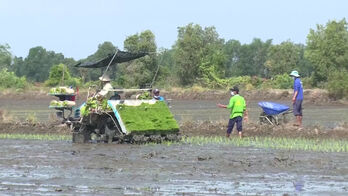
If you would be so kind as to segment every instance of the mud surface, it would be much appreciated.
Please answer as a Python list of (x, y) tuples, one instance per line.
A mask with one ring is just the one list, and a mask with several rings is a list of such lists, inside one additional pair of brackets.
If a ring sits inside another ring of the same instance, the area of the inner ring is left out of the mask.
[[(321, 138), (348, 138), (348, 106), (334, 104), (320, 105), (309, 103), (304, 103), (303, 107), (304, 119), (303, 117), (304, 129), (300, 130), (292, 125), (294, 118), (292, 114), (287, 115), (287, 120), (289, 123), (283, 126), (258, 126), (259, 116), (262, 110), (257, 104), (258, 100), (250, 100), (247, 107), (249, 115), (249, 122), (244, 124), (244, 135), (249, 136), (269, 136), (292, 137)], [(43, 96), (22, 99), (13, 97), (4, 97), (0, 98), (0, 132), (5, 133), (55, 133), (70, 134), (70, 132), (65, 126), (56, 126), (60, 124), (56, 120), (55, 111), (47, 107), (51, 99), (51, 96)], [(179, 123), (181, 132), (184, 135), (192, 136), (199, 135), (209, 136), (224, 135), (229, 117), (229, 110), (218, 108), (215, 103), (220, 103), (227, 104), (229, 98), (220, 100), (171, 100), (169, 105), (172, 112)], [(33, 123), (26, 123), (26, 120), (30, 114), (34, 114), (37, 122)], [(288, 100), (272, 100), (283, 104), (290, 105)], [(82, 97), (78, 102), (82, 102)]]
[[(345, 195), (348, 191), (348, 153), (330, 153), (261, 149), (252, 147), (244, 148), (227, 145), (207, 145), (177, 144), (169, 145), (89, 144), (72, 144), (71, 142), (55, 141), (13, 140), (0, 140), (1, 145), (0, 158), (0, 195), (161, 195), (322, 195)], [(258, 100), (251, 100), (247, 101), (251, 121), (244, 124), (244, 135), (249, 137), (258, 136), (348, 139), (348, 124), (344, 123), (348, 118), (348, 109), (346, 105), (328, 104), (319, 104), (309, 101), (304, 104), (304, 129), (300, 130), (290, 123), (282, 126), (257, 125), (260, 109), (257, 105)], [(0, 133), (53, 133), (70, 134), (69, 129), (54, 122), (54, 111), (47, 109), (51, 98), (42, 94), (30, 98), (8, 97), (0, 97), (0, 110), (9, 110), (10, 114), (0, 114)], [(221, 101), (211, 100), (172, 100), (171, 109), (180, 124), (181, 134), (189, 136), (209, 136), (224, 135), (228, 117), (228, 111), (216, 107), (216, 102), (226, 103), (228, 98), (221, 97)], [(27, 115), (35, 112), (38, 122), (26, 122)], [(275, 101), (288, 104), (285, 93), (279, 96), (286, 97)], [(269, 102), (272, 97), (263, 97)], [(15, 122), (8, 122), (12, 117)]]
[(200, 195), (235, 194), (248, 195), (293, 194), (298, 193), (308, 195), (345, 195), (348, 190), (348, 176), (347, 153), (320, 153), (296, 151), (287, 151), (214, 145), (200, 146), (187, 144), (166, 146), (162, 145), (137, 145), (93, 144), (79, 145), (68, 142), (50, 142), (23, 140), (0, 140), (2, 147), (0, 161), (0, 194), (11, 195), (15, 194), (22, 195), (130, 195), (144, 194), (171, 195), (177, 194)]
[[(261, 125), (253, 123), (243, 123), (243, 135), (246, 137), (279, 137), (296, 138), (319, 139), (344, 139), (348, 140), (348, 124), (343, 124), (332, 129), (328, 129), (323, 127), (317, 126), (308, 126), (300, 129), (299, 127), (288, 124), (276, 126), (266, 125)], [(180, 131), (182, 135), (187, 136), (225, 136), (227, 128), (227, 122), (221, 121), (198, 121), (194, 122), (185, 122), (180, 125)], [(237, 135), (235, 127), (231, 135)]]
[[(223, 120), (227, 122), (229, 118), (229, 111), (226, 109), (217, 108), (216, 103), (228, 104), (229, 99), (224, 99), (222, 100), (175, 100), (171, 101), (171, 109), (175, 117), (179, 122), (196, 121), (219, 121)], [(333, 128), (337, 126), (343, 122), (348, 122), (348, 105), (341, 105), (331, 104), (319, 105), (308, 103), (303, 103), (303, 124), (306, 126), (312, 126), (317, 125), (329, 128)], [(247, 100), (247, 108), (250, 122), (258, 123), (259, 119), (259, 116), (262, 111), (261, 107), (257, 106), (259, 101), (274, 101), (283, 104), (288, 105), (291, 109), (292, 106), (289, 100), (277, 100), (271, 99), (267, 100), (263, 99), (264, 100)], [(291, 113), (286, 117), (290, 121), (294, 121), (294, 117)]]
[[(176, 120), (180, 122), (193, 121), (211, 121), (228, 120), (229, 116), (229, 110), (218, 108), (215, 103), (227, 104), (229, 99), (225, 99), (217, 100), (170, 100), (170, 108)], [(56, 120), (55, 110), (47, 108), (51, 99), (50, 97), (46, 98), (34, 99), (0, 98), (0, 110), (8, 112), (7, 116), (15, 120), (25, 121), (30, 115), (35, 115), (38, 122), (50, 122)], [(333, 128), (343, 122), (348, 122), (348, 105), (339, 105), (332, 103), (320, 105), (309, 103), (303, 103), (304, 110), (303, 111), (304, 117), (303, 121), (304, 125), (320, 125), (326, 127)], [(257, 122), (262, 109), (256, 104), (260, 101), (274, 101), (291, 106), (290, 100), (263, 99), (258, 100), (247, 100), (247, 108), (249, 112), (249, 118), (251, 122)], [(289, 120), (293, 120), (293, 115), (288, 115)], [(83, 100), (81, 99), (76, 102), (78, 106)]]

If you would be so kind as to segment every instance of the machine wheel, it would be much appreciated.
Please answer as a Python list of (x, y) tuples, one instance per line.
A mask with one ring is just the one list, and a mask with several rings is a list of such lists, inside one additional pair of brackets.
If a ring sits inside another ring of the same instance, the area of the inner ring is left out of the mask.
[(123, 135), (123, 132), (122, 134), (120, 126), (117, 120), (113, 114), (109, 114), (111, 115), (108, 115), (105, 121), (104, 127), (104, 131), (106, 136), (106, 141), (109, 143)]
[(79, 127), (75, 127), (73, 133), (73, 139), (72, 137), (73, 143), (84, 143), (88, 142), (91, 138), (91, 132), (87, 125), (82, 125)]

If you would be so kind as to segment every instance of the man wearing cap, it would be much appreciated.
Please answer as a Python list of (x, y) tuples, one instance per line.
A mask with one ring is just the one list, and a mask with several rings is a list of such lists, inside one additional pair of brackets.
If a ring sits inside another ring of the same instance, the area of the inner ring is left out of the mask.
[(228, 105), (217, 104), (217, 107), (230, 109), (231, 112), (227, 130), (226, 137), (230, 137), (230, 135), (233, 129), (235, 123), (237, 126), (237, 130), (239, 134), (239, 137), (242, 138), (242, 126), (243, 116), (245, 113), (244, 119), (247, 121), (248, 117), (246, 109), (246, 104), (245, 99), (241, 96), (239, 94), (239, 90), (236, 86), (230, 89), (232, 97), (231, 97)]
[(97, 97), (103, 97), (108, 99), (109, 97), (110, 99), (109, 92), (109, 91), (113, 89), (113, 88), (110, 82), (111, 81), (109, 76), (108, 75), (104, 75), (101, 77), (99, 77), (99, 81), (100, 80), (103, 87), (102, 90), (97, 93)]
[(160, 93), (159, 89), (155, 89), (153, 92), (154, 96), (153, 95), (153, 99), (161, 101), (164, 101), (164, 99), (161, 95), (160, 97)]
[(293, 108), (293, 113), (296, 118), (297, 124), (294, 124), (300, 127), (302, 127), (302, 111), (303, 93), (303, 88), (302, 83), (300, 79), (300, 76), (298, 72), (294, 70), (290, 74), (294, 79), (294, 83), (293, 87), (294, 89), (294, 93), (292, 98)]

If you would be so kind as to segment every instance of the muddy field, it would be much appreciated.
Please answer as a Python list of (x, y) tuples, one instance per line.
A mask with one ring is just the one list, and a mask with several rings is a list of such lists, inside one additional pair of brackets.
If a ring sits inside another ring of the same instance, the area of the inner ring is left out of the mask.
[(239, 148), (231, 146), (211, 145), (200, 146), (187, 144), (166, 146), (162, 145), (139, 145), (91, 144), (79, 145), (68, 142), (50, 142), (23, 140), (0, 140), (2, 144), (0, 163), (0, 194), (37, 195), (132, 195), (145, 194), (168, 195), (215, 195), (219, 194), (256, 195), (292, 195), (296, 194), (313, 195), (345, 195), (348, 190), (348, 153), (319, 153), (296, 151), (286, 151), (251, 148)]
[[(188, 100), (174, 99), (170, 100), (170, 108), (175, 117), (178, 122), (211, 121), (227, 121), (229, 117), (229, 110), (218, 108), (215, 103), (220, 103), (227, 104), (229, 99), (227, 97), (223, 99), (209, 100)], [(16, 120), (25, 121), (30, 115), (34, 115), (39, 122), (50, 122), (56, 119), (54, 110), (47, 108), (52, 99), (51, 97), (42, 95), (38, 97), (0, 97), (0, 110), (9, 112), (10, 117)], [(304, 119), (303, 122), (305, 126), (312, 126), (317, 125), (329, 128), (333, 128), (345, 122), (348, 122), (348, 105), (334, 102), (330, 103), (320, 104), (309, 102), (305, 102), (303, 106)], [(252, 99), (247, 100), (250, 122), (257, 123), (261, 109), (257, 104), (260, 101), (274, 101), (291, 106), (289, 100), (283, 99)], [(77, 105), (83, 102), (83, 98), (82, 97), (78, 100)], [(293, 116), (288, 114), (289, 120), (293, 120)]]
[[(8, 140), (2, 140), (0, 155), (0, 195), (7, 195), (167, 195), (320, 195), (345, 195), (348, 191), (348, 153), (324, 153), (320, 152), (262, 149), (251, 147), (237, 147), (230, 145), (204, 145), (182, 144), (163, 145), (97, 144), (75, 144), (65, 141)], [(319, 104), (309, 101), (304, 104), (304, 129), (300, 130), (290, 124), (276, 127), (268, 126), (261, 126), (257, 124), (258, 116), (261, 110), (257, 105), (258, 100), (250, 99), (248, 103), (250, 122), (245, 124), (244, 133), (246, 137), (261, 136), (348, 139), (348, 106), (333, 102), (329, 104)], [(6, 115), (7, 120), (16, 119), (16, 123), (0, 123), (0, 133), (47, 133), (70, 134), (68, 129), (53, 123), (54, 119), (54, 111), (48, 109), (48, 104), (52, 98), (41, 95), (35, 98), (0, 97), (0, 110), (11, 111)], [(222, 97), (220, 101), (212, 100), (172, 100), (170, 104), (173, 113), (180, 124), (181, 134), (188, 136), (207, 136), (224, 135), (229, 112), (216, 107), (216, 102), (225, 102), (229, 99)], [(29, 114), (35, 114), (38, 122), (33, 124), (24, 122)], [(280, 103), (288, 104), (287, 99), (276, 99)]]

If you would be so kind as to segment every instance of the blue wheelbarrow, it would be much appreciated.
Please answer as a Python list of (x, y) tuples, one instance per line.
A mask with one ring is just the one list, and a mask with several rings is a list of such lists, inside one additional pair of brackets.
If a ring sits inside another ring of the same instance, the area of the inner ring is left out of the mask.
[(289, 106), (278, 103), (273, 102), (269, 102), (263, 101), (265, 102), (259, 102), (258, 104), (262, 109), (262, 111), (259, 117), (259, 123), (262, 124), (278, 125), (289, 122), (288, 121), (287, 118), (287, 114), (292, 113), (292, 110), (290, 110)]

